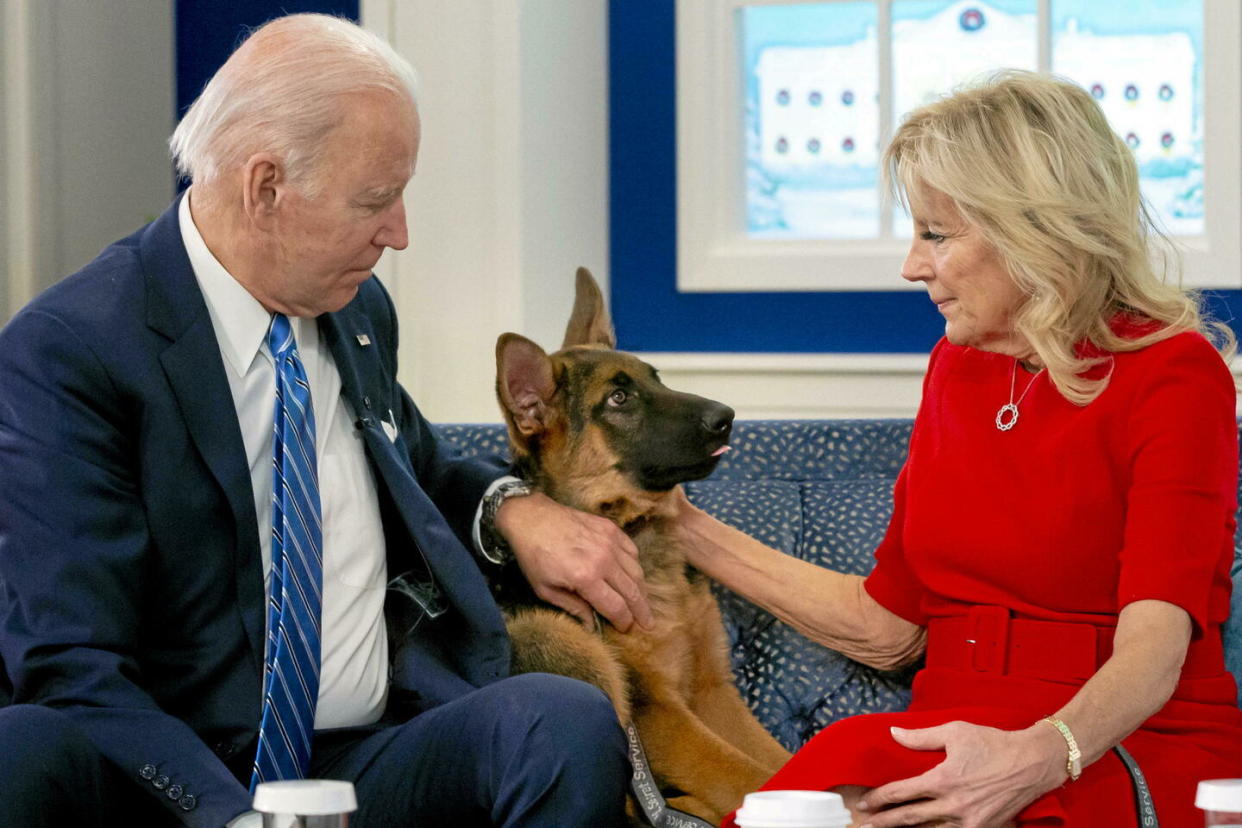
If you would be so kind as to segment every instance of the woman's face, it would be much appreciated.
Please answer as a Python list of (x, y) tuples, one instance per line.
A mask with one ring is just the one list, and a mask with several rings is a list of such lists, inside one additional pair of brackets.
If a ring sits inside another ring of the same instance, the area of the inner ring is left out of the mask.
[(978, 228), (968, 223), (948, 195), (928, 187), (921, 187), (913, 206), (914, 238), (900, 274), (905, 280), (924, 283), (930, 297), (946, 320), (945, 335), (951, 343), (1026, 359), (1034, 354), (1027, 342), (1013, 331), (1012, 322), (1026, 297), (1009, 274), (996, 250), (986, 241)]

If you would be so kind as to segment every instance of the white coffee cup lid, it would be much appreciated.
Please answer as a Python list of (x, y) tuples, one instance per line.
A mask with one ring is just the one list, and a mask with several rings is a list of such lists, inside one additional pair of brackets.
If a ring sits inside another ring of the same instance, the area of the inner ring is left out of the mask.
[(850, 824), (851, 816), (839, 795), (831, 792), (802, 790), (774, 790), (747, 794), (744, 798), (743, 804), (736, 814), (736, 821), (741, 828), (844, 828)]
[(354, 812), (357, 808), (354, 786), (348, 781), (310, 779), (261, 783), (257, 786), (252, 807), (261, 813), (307, 815), (329, 815)]
[(1242, 813), (1242, 779), (1219, 779), (1201, 781), (1198, 785), (1195, 806), (1200, 809), (1211, 811), (1236, 812)]

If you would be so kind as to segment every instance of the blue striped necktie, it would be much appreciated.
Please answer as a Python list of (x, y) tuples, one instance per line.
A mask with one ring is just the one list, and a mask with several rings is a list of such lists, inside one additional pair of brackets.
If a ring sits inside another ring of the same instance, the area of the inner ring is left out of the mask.
[(320, 632), (322, 596), (322, 530), (315, 447), (315, 426), (309, 385), (288, 318), (276, 313), (268, 334), (268, 344), (275, 363), (276, 391), (273, 444), (273, 518), (263, 707), (258, 748), (254, 764), (251, 791), (261, 782), (305, 778), (309, 768), (321, 659)]

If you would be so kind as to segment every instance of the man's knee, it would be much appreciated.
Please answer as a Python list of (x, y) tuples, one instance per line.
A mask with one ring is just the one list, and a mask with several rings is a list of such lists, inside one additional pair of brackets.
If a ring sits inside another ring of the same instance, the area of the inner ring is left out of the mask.
[(531, 673), (505, 679), (497, 689), (503, 698), (505, 725), (511, 735), (521, 737), (509, 744), (524, 754), (529, 766), (541, 768), (553, 777), (565, 774), (576, 775), (589, 784), (610, 787), (618, 780), (628, 779), (625, 737), (613, 707), (603, 691), (584, 682), (556, 675)]
[(494, 801), (493, 820), (498, 824), (619, 826), (624, 823), (624, 795), (629, 776), (624, 735), (610, 701), (600, 689), (573, 679), (538, 673), (507, 678), (497, 689), (503, 699), (511, 735), (521, 735), (510, 743), (518, 752), (509, 754), (504, 765), (509, 769)]
[(544, 673), (529, 673), (504, 680), (505, 690), (504, 697), (512, 715), (524, 721), (532, 728), (548, 728), (556, 735), (588, 737), (604, 743), (614, 742), (620, 747), (623, 743), (623, 735), (614, 709), (607, 697), (599, 688), (578, 680)]

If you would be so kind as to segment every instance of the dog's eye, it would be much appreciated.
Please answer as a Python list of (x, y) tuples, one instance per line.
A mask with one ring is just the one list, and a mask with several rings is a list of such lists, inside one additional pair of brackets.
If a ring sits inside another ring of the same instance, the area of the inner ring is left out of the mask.
[(608, 396), (608, 404), (615, 407), (624, 404), (628, 398), (628, 393), (624, 390), (620, 389), (616, 389)]

